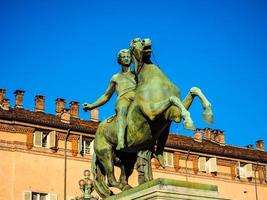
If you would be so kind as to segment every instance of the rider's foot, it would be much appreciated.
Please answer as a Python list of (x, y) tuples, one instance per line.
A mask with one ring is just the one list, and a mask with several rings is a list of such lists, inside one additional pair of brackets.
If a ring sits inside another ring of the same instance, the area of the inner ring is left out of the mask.
[(120, 150), (125, 148), (125, 144), (123, 143), (118, 143), (118, 146), (117, 144), (116, 150)]

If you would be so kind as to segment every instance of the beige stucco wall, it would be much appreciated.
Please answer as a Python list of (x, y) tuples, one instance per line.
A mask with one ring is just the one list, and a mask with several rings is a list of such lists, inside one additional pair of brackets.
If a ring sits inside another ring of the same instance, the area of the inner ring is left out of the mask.
[[(58, 200), (62, 200), (64, 191), (64, 158), (62, 149), (61, 149), (55, 153), (45, 148), (38, 148), (34, 147), (31, 151), (26, 148), (26, 135), (14, 133), (0, 132), (0, 140), (12, 141), (16, 141), (20, 142), (17, 146), (12, 144), (9, 147), (0, 142), (0, 200), (17, 200), (22, 199), (23, 191), (29, 191), (49, 193), (54, 193), (58, 195)], [(192, 170), (193, 166), (192, 161), (187, 161), (188, 172), (187, 176), (183, 170), (176, 171), (171, 167), (164, 169), (154, 169), (154, 178), (166, 178), (217, 185), (221, 196), (222, 197), (238, 200), (250, 200), (255, 199), (255, 184), (246, 180), (231, 180), (230, 175), (230, 168), (225, 166), (218, 166), (218, 173), (228, 174), (228, 179), (220, 176), (213, 176), (210, 174), (199, 173), (198, 175), (193, 175)], [(67, 170), (67, 199), (71, 196), (81, 195), (78, 184), (78, 182), (83, 176), (83, 170), (91, 168), (90, 164), (91, 158), (90, 156), (83, 157), (79, 155), (75, 157), (68, 151)], [(265, 200), (267, 195), (267, 183), (259, 184), (257, 182), (258, 200)], [(137, 173), (135, 170), (129, 181), (130, 185), (135, 186), (137, 185)], [(185, 160), (180, 160), (179, 164), (182, 167), (186, 167)], [(59, 145), (61, 148), (64, 146), (64, 142), (59, 140)], [(68, 142), (68, 150), (71, 150), (71, 142)], [(119, 170), (116, 168), (116, 176), (119, 177)]]

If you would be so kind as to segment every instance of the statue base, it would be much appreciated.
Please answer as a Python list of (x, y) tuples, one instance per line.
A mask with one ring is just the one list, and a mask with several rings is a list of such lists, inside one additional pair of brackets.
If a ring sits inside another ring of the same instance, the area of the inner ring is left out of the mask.
[(177, 200), (181, 199), (194, 200), (229, 200), (231, 199), (220, 198), (219, 195), (217, 186), (213, 185), (203, 184), (176, 180), (161, 178), (156, 179), (140, 185), (131, 189), (112, 196), (105, 200), (130, 200), (134, 199), (139, 200)]

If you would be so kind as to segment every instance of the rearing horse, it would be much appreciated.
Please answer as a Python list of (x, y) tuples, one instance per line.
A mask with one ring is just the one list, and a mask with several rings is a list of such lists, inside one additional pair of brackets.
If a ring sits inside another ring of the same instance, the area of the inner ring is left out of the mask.
[[(117, 187), (122, 190), (129, 188), (128, 182), (128, 178), (132, 172), (134, 163), (136, 159), (136, 152), (146, 150), (151, 150), (157, 144), (155, 155), (162, 164), (163, 158), (163, 150), (169, 133), (169, 129), (172, 121), (179, 123), (183, 118), (183, 126), (188, 129), (195, 130), (194, 125), (189, 112), (187, 111), (191, 105), (195, 96), (200, 98), (204, 111), (204, 120), (209, 123), (213, 123), (213, 114), (211, 109), (211, 105), (199, 88), (195, 87), (191, 88), (183, 103), (180, 99), (180, 91), (163, 73), (158, 66), (154, 65), (150, 60), (151, 52), (151, 41), (148, 39), (134, 39), (131, 43), (131, 50), (133, 58), (135, 62), (135, 69), (138, 81), (135, 98), (129, 108), (127, 118), (127, 126), (125, 140), (126, 148), (116, 152), (117, 138), (115, 124), (116, 117), (109, 118), (100, 123), (95, 136), (94, 147), (95, 153), (92, 164), (92, 170), (95, 181), (95, 188), (101, 197), (106, 197), (112, 194), (108, 187), (109, 186)], [(121, 167), (121, 172), (120, 183), (114, 178), (114, 164), (119, 163)], [(105, 182), (105, 176), (107, 176), (108, 185)]]

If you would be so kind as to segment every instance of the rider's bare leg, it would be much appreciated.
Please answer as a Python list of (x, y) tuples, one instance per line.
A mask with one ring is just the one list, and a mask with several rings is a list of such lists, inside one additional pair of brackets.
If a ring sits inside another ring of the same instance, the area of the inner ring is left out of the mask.
[(121, 98), (123, 99), (118, 100), (116, 107), (117, 113), (116, 126), (116, 130), (117, 134), (118, 142), (116, 149), (117, 150), (119, 150), (125, 148), (125, 133), (127, 124), (126, 119), (128, 108), (130, 104), (130, 101), (125, 98)]
[(189, 109), (192, 103), (195, 96), (198, 96), (200, 100), (204, 110), (203, 117), (204, 120), (208, 123), (212, 124), (213, 122), (213, 115), (211, 107), (211, 104), (207, 99), (200, 89), (196, 87), (192, 87), (190, 90), (190, 91), (186, 97), (185, 98), (183, 102), (185, 108), (188, 109)]
[(151, 103), (149, 106), (149, 112), (146, 112), (150, 120), (154, 120), (158, 115), (162, 113), (168, 108), (172, 105), (176, 106), (180, 109), (181, 113), (182, 118), (183, 116), (184, 122), (183, 124), (186, 129), (194, 130), (195, 128), (192, 120), (190, 116), (190, 114), (185, 108), (183, 104), (179, 98), (175, 96), (171, 96), (171, 97), (162, 101), (155, 103)]

